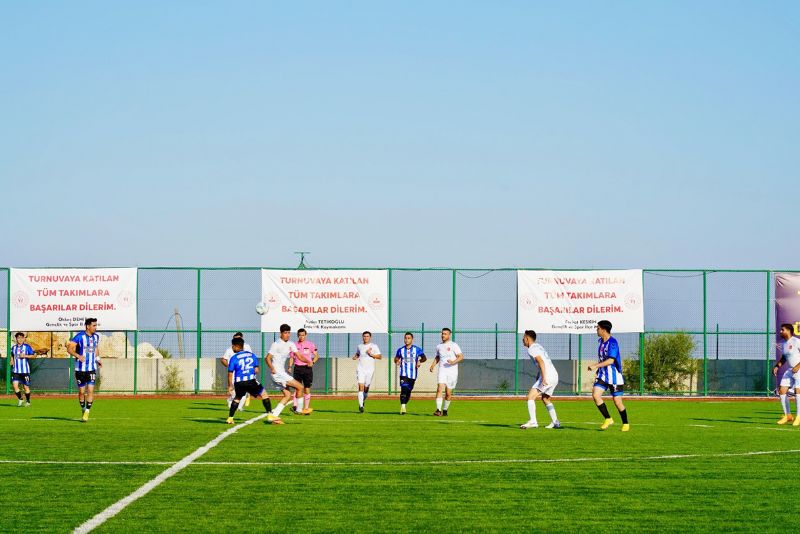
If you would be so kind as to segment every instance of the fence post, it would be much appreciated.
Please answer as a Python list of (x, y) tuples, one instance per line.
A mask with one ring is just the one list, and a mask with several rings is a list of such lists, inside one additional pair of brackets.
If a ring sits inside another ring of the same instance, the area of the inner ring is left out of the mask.
[(769, 396), (771, 392), (771, 365), (770, 365), (772, 357), (772, 335), (770, 331), (770, 316), (771, 308), (770, 304), (771, 292), (771, 272), (767, 270), (766, 275), (767, 290), (766, 307), (766, 324), (765, 328), (766, 336), (766, 347), (765, 370), (765, 395)]
[[(134, 367), (133, 388), (133, 393), (135, 396), (138, 392), (138, 330), (133, 332), (134, 336), (134, 362), (133, 369)], [(126, 352), (127, 350), (127, 338), (126, 340)]]
[(703, 284), (703, 374), (704, 372), (703, 381), (703, 395), (708, 397), (708, 369), (707, 346), (707, 271), (704, 270), (702, 278)]
[(201, 306), (201, 269), (197, 268), (197, 296), (196, 313), (197, 329), (196, 358), (195, 381), (194, 393), (199, 394), (200, 368), (200, 362), (202, 346)]
[(577, 376), (576, 391), (579, 396), (582, 392), (582, 335), (578, 333), (578, 343), (577, 372)]
[(387, 391), (390, 396), (392, 393), (392, 379), (393, 361), (391, 357), (392, 351), (392, 345), (391, 347), (392, 338), (392, 271), (391, 267), (388, 271), (388, 308), (387, 312), (388, 318), (387, 353)]
[[(67, 356), (69, 361), (68, 372), (68, 393), (73, 393), (73, 389), (74, 363), (74, 358), (68, 354)], [(73, 333), (71, 330), (69, 333), (69, 340), (73, 339)]]
[(645, 340), (645, 335), (642, 331), (639, 336), (639, 383), (640, 385), (639, 390), (640, 396), (644, 396), (644, 364), (645, 350), (644, 346)]
[(330, 348), (330, 334), (326, 332), (325, 341), (325, 366), (326, 370), (325, 377), (325, 393), (328, 394), (329, 392), (329, 386), (330, 364), (330, 358), (329, 354)]
[(11, 327), (10, 323), (11, 301), (11, 281), (10, 268), (6, 269), (7, 277), (7, 305), (6, 309), (7, 313), (6, 352), (3, 356), (5, 381), (5, 393), (6, 395), (10, 394), (11, 370), (10, 364), (11, 344)]
[(456, 332), (456, 271), (454, 268), (452, 271), (452, 298), (451, 319), (452, 337), (455, 338)]
[(260, 353), (264, 359), (264, 364), (260, 366), (260, 382), (264, 385), (264, 380), (266, 364), (265, 341), (264, 331), (262, 331), (260, 335), (261, 339), (261, 351)]

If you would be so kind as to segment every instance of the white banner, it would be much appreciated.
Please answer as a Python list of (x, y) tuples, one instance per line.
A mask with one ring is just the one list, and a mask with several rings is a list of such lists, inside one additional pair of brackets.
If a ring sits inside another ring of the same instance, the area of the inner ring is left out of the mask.
[(628, 270), (590, 271), (518, 271), (518, 333), (531, 328), (538, 333), (595, 333), (595, 327), (598, 321), (604, 319), (611, 321), (614, 333), (623, 332), (644, 332), (642, 269)]
[(11, 305), (10, 326), (12, 330), (31, 331), (79, 331), (84, 329), (84, 321), (88, 316), (98, 318), (98, 330), (137, 330), (137, 268), (53, 269), (11, 269), (10, 291)]
[(366, 330), (376, 333), (388, 333), (388, 278), (386, 270), (264, 270), (262, 272), (262, 301), (268, 308), (261, 320), (261, 332), (277, 332), (282, 323), (289, 324), (294, 331), (302, 327), (311, 333), (360, 333)]

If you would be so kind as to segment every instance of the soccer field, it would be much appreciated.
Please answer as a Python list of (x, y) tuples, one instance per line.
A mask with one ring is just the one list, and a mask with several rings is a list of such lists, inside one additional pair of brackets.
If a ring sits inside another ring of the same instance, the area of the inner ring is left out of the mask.
[[(527, 418), (524, 400), (453, 401), (448, 418), (432, 417), (432, 400), (411, 400), (408, 416), (397, 415), (398, 401), (368, 400), (366, 414), (357, 413), (355, 400), (316, 400), (312, 416), (286, 416), (284, 426), (268, 425), (262, 420), (238, 428), (188, 466), (102, 524), (97, 531), (301, 532), (364, 531), (614, 531), (684, 532), (689, 531), (792, 531), (795, 523), (793, 489), (800, 452), (800, 429), (774, 425), (779, 415), (778, 402), (748, 401), (709, 402), (628, 400), (632, 429), (622, 434), (619, 421), (606, 432), (597, 431), (602, 419), (590, 400), (556, 401), (563, 430), (518, 429)], [(87, 424), (79, 423), (80, 407), (74, 398), (35, 398), (31, 408), (16, 408), (16, 399), (1, 402), (0, 433), (5, 444), (0, 453), (2, 477), (0, 531), (70, 531), (133, 492), (183, 458), (232, 428), (224, 424), (226, 413), (223, 399), (99, 399)], [(261, 402), (253, 402), (237, 423), (262, 414)], [(546, 412), (539, 408), (539, 423), (546, 422)]]

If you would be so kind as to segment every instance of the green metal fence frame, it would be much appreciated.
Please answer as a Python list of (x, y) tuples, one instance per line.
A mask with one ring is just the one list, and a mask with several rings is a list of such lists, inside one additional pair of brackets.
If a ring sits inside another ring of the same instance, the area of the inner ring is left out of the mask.
[[(702, 276), (702, 330), (646, 330), (639, 334), (639, 395), (665, 393), (644, 388), (645, 342), (648, 335), (683, 333), (702, 336), (702, 359), (703, 379), (702, 390), (677, 392), (670, 393), (709, 396), (708, 378), (708, 275), (716, 273), (762, 273), (766, 276), (765, 315), (765, 327), (763, 331), (715, 331), (714, 335), (763, 335), (765, 339), (764, 369), (766, 386), (764, 391), (715, 391), (714, 394), (770, 395), (771, 365), (774, 356), (772, 346), (775, 333), (770, 330), (774, 304), (772, 297), (773, 276), (777, 272), (800, 272), (795, 270), (717, 269), (643, 269), (643, 276), (648, 273), (697, 273)], [(313, 270), (386, 270), (388, 279), (388, 340), (392, 339), (393, 334), (407, 330), (421, 333), (424, 345), (424, 334), (436, 333), (440, 330), (426, 330), (424, 321), (419, 330), (406, 328), (396, 329), (392, 318), (393, 272), (425, 272), (438, 271), (451, 272), (451, 325), (454, 340), (459, 334), (494, 334), (496, 338), (501, 335), (516, 335), (518, 340), (515, 344), (513, 394), (520, 394), (520, 336), (516, 330), (500, 329), (496, 322), (493, 329), (459, 329), (456, 322), (458, 304), (457, 277), (460, 272), (507, 272), (521, 270), (546, 270), (542, 268), (400, 268), (317, 267)], [(298, 268), (272, 267), (138, 267), (143, 271), (194, 271), (196, 278), (196, 308), (197, 320), (195, 329), (182, 329), (180, 333), (196, 335), (194, 387), (184, 392), (200, 394), (200, 369), (202, 358), (202, 334), (207, 333), (220, 333), (229, 331), (216, 329), (204, 330), (202, 326), (202, 272), (207, 271), (238, 271), (289, 270)], [(135, 331), (125, 331), (126, 339), (133, 336), (133, 394), (145, 393), (138, 386), (138, 342), (140, 333), (162, 333), (179, 332), (164, 329), (139, 329)], [(577, 335), (578, 353), (575, 391), (570, 393), (579, 395), (589, 393), (581, 388), (583, 373), (583, 335)], [(11, 331), (9, 327), (11, 308), (11, 268), (4, 267), (6, 274), (7, 299), (6, 306), (6, 346), (9, 353), (11, 345)], [(331, 351), (330, 334), (325, 334), (324, 363), (325, 373), (324, 394), (333, 393), (329, 379), (331, 370)], [(2, 359), (4, 372), (6, 394), (10, 393), (10, 360), (7, 353)], [(393, 393), (393, 366), (389, 364), (387, 393)], [(247, 331), (260, 334), (262, 355), (265, 349), (265, 332)], [(473, 393), (499, 393), (491, 390), (480, 390)], [(556, 269), (575, 272), (587, 269)], [(73, 388), (71, 380), (66, 391), (71, 393)], [(519, 320), (515, 310), (515, 324)], [(262, 365), (262, 381), (265, 374)], [(137, 303), (139, 297), (137, 283)]]

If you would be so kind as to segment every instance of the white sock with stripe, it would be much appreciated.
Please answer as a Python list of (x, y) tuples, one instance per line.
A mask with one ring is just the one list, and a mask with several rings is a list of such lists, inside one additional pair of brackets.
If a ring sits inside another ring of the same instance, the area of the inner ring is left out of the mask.
[(556, 414), (555, 406), (552, 404), (548, 404), (547, 403), (546, 408), (553, 423), (559, 422)]

